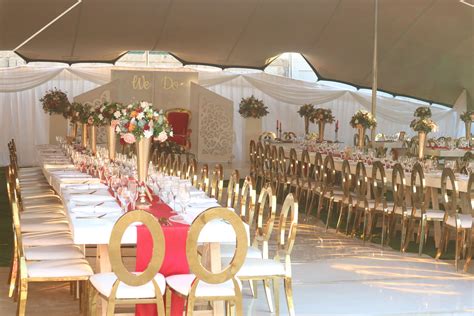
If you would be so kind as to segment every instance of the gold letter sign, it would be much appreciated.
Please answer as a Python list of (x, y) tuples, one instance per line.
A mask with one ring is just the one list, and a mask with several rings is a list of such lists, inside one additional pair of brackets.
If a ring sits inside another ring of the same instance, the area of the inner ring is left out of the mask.
[(135, 75), (134, 74), (132, 82), (132, 86), (134, 90), (148, 90), (150, 87), (150, 82), (146, 80), (145, 76), (143, 75), (139, 76)]

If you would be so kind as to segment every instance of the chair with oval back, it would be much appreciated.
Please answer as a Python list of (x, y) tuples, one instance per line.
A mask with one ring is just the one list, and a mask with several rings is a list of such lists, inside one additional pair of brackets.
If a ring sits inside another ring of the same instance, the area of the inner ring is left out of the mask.
[(270, 311), (279, 316), (279, 280), (284, 280), (285, 293), (289, 315), (295, 315), (292, 288), (291, 254), (295, 241), (298, 223), (298, 204), (290, 192), (284, 200), (279, 220), (276, 254), (273, 259), (265, 258), (246, 258), (244, 264), (236, 276), (241, 280), (248, 280), (253, 282), (263, 280), (265, 285), (273, 281), (273, 295), (275, 302), (275, 309), (271, 302), (270, 293), (267, 294), (267, 299)]
[[(235, 275), (240, 269), (243, 264), (247, 251), (248, 243), (246, 230), (239, 216), (232, 211), (226, 208), (211, 208), (200, 214), (193, 222), (189, 230), (186, 245), (186, 256), (191, 270), (191, 274), (172, 275), (166, 278), (167, 287), (166, 296), (166, 305), (170, 307), (172, 293), (176, 294), (186, 300), (185, 309), (185, 315), (192, 315), (197, 301), (226, 301), (227, 306), (227, 310), (231, 310), (230, 304), (235, 306), (236, 315), (243, 316), (241, 287)], [(202, 265), (201, 258), (198, 252), (198, 243), (200, 234), (206, 224), (216, 220), (222, 220), (228, 222), (235, 232), (236, 238), (236, 249), (234, 255), (227, 266), (220, 272), (211, 272)], [(171, 312), (167, 307), (167, 316)]]
[[(407, 236), (410, 237), (414, 228), (415, 221), (419, 221), (420, 226), (417, 233), (419, 242), (419, 255), (421, 256), (424, 244), (428, 233), (427, 226), (429, 221), (435, 221), (442, 222), (444, 218), (444, 211), (429, 208), (426, 199), (425, 177), (424, 176), (423, 168), (420, 163), (417, 162), (413, 167), (411, 175), (411, 202), (412, 210), (409, 219), (408, 231)], [(406, 238), (406, 241), (404, 247), (406, 249), (410, 238)]]
[(207, 192), (209, 185), (209, 168), (207, 164), (204, 164), (201, 168), (201, 170), (199, 178), (196, 182), (195, 186), (199, 189), (205, 192)]
[(441, 187), (442, 201), (445, 211), (445, 216), (443, 220), (443, 229), (439, 246), (437, 252), (436, 259), (439, 259), (447, 246), (449, 239), (449, 232), (453, 230), (456, 234), (455, 239), (455, 262), (456, 272), (458, 269), (458, 265), (466, 236), (470, 236), (472, 232), (472, 227), (473, 219), (472, 214), (462, 213), (460, 212), (458, 183), (452, 169), (444, 167), (441, 178)]
[(221, 164), (216, 164), (211, 176), (209, 180), (209, 184), (207, 188), (207, 195), (210, 197), (214, 198), (219, 201), (220, 200), (223, 193), (223, 185), (224, 177), (223, 168)]
[(369, 183), (365, 166), (364, 162), (360, 161), (356, 164), (355, 183), (355, 202), (353, 208), (355, 212), (354, 222), (352, 228), (352, 236), (355, 236), (357, 230), (360, 226), (362, 215), (363, 217), (363, 233), (362, 238), (365, 243), (367, 236), (367, 231), (369, 212), (369, 202), (367, 197), (368, 187)]
[(274, 132), (270, 132), (266, 131), (267, 132), (263, 132), (259, 137), (259, 142), (268, 143), (275, 140), (277, 138), (275, 133)]
[(389, 222), (388, 218), (393, 209), (393, 205), (394, 205), (392, 201), (387, 201), (386, 195), (387, 191), (387, 182), (385, 170), (383, 163), (379, 161), (375, 161), (372, 167), (372, 176), (370, 182), (374, 198), (372, 201), (369, 201), (370, 215), (371, 220), (370, 221), (371, 225), (369, 226), (368, 237), (369, 240), (372, 240), (372, 233), (378, 222), (379, 216), (383, 217), (382, 218), (381, 247), (383, 247), (385, 243), (385, 237), (388, 230), (388, 226)]
[(311, 213), (313, 209), (316, 202), (316, 199), (320, 199), (322, 192), (323, 172), (323, 161), (321, 153), (316, 152), (312, 170), (308, 179), (308, 188), (309, 192), (307, 193), (306, 210), (306, 216), (308, 217)]
[(344, 213), (344, 209), (347, 208), (346, 225), (346, 234), (348, 234), (349, 222), (352, 215), (354, 206), (355, 198), (354, 190), (353, 179), (349, 162), (347, 159), (343, 160), (341, 173), (342, 179), (342, 188), (343, 196), (340, 205), (339, 215), (336, 227), (336, 232), (339, 232), (340, 228), (342, 224), (342, 220)]
[(190, 182), (191, 180), (192, 185), (196, 187), (198, 181), (196, 171), (197, 173), (197, 163), (196, 159), (192, 158), (194, 159), (189, 160), (188, 167), (186, 173), (186, 180), (187, 178)]
[(342, 189), (336, 186), (336, 171), (334, 161), (332, 154), (329, 154), (325, 157), (322, 172), (323, 179), (322, 184), (322, 192), (318, 204), (317, 217), (319, 219), (322, 208), (323, 208), (324, 200), (328, 200), (328, 208), (326, 224), (326, 230), (328, 229), (332, 211), (334, 203), (339, 203), (342, 201), (343, 195)]
[(403, 251), (403, 246), (405, 245), (406, 231), (406, 227), (408, 220), (409, 213), (407, 209), (407, 202), (406, 187), (407, 187), (405, 175), (402, 165), (398, 162), (394, 167), (392, 173), (392, 185), (393, 189), (394, 205), (393, 210), (390, 215), (390, 229), (388, 237), (390, 238), (394, 237), (395, 232), (395, 228), (398, 220), (402, 221), (401, 222), (401, 240), (400, 251)]
[(261, 187), (262, 185), (263, 187), (264, 179), (264, 172), (265, 154), (265, 150), (263, 145), (260, 141), (257, 143), (256, 152), (256, 159), (255, 174), (252, 175), (255, 177), (257, 186)]
[[(474, 173), (470, 173), (468, 183), (467, 189), (466, 196), (467, 201), (465, 205), (466, 209), (465, 209), (464, 213), (470, 213), (473, 217), (474, 215)], [(472, 259), (473, 247), (474, 246), (473, 239), (473, 235), (474, 229), (473, 231), (472, 229), (471, 234), (467, 234), (466, 245), (467, 252), (466, 257), (466, 261), (464, 267), (464, 272), (467, 272)]]
[(188, 179), (187, 173), (188, 169), (188, 161), (184, 161), (181, 165), (180, 172), (179, 170), (179, 175), (180, 179), (185, 180), (183, 179)]
[[(94, 297), (98, 295), (107, 301), (107, 315), (114, 315), (115, 305), (124, 304), (128, 305), (132, 304), (151, 303), (156, 304), (159, 316), (165, 313), (163, 298), (166, 284), (164, 276), (157, 272), (160, 268), (164, 259), (165, 251), (165, 243), (164, 236), (161, 226), (155, 216), (145, 211), (139, 210), (128, 212), (121, 216), (115, 224), (110, 237), (109, 248), (110, 261), (113, 272), (107, 273), (101, 273), (91, 276), (89, 280), (91, 287), (95, 290)], [(148, 229), (153, 240), (153, 247), (152, 256), (146, 270), (138, 274), (131, 272), (126, 268), (123, 262), (121, 247), (122, 239), (126, 229), (134, 222), (140, 222)], [(95, 297), (92, 302), (96, 301)]]
[(251, 168), (255, 168), (256, 158), (257, 151), (256, 146), (255, 140), (250, 140), (249, 147), (249, 159), (251, 167)]
[(234, 170), (229, 178), (227, 186), (226, 194), (226, 198), (224, 201), (224, 196), (222, 193), (221, 198), (221, 205), (235, 209), (237, 205), (239, 197), (240, 185), (240, 175), (238, 170)]

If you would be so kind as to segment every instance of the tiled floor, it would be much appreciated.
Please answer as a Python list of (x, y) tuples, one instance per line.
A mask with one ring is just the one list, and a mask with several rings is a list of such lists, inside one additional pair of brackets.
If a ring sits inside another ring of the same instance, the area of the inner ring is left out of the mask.
[[(293, 255), (294, 295), (297, 315), (470, 315), (474, 314), (474, 274), (456, 273), (453, 264), (411, 254), (404, 254), (386, 249), (382, 250), (376, 245), (345, 237), (332, 231), (326, 232), (318, 226), (302, 224), (298, 233), (297, 240)], [(29, 288), (28, 315), (78, 315), (77, 303), (71, 299), (67, 285), (34, 285)], [(252, 299), (248, 287), (244, 291), (245, 315), (271, 315), (268, 311), (264, 294), (260, 287), (258, 299)], [(9, 269), (0, 269), (0, 315), (15, 315), (15, 304), (6, 298), (6, 280)], [(281, 314), (287, 314), (283, 288), (281, 288)]]

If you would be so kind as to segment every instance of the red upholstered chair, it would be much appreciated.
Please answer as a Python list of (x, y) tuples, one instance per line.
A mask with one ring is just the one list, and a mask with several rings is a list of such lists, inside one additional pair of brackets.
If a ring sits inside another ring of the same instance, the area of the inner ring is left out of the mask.
[(191, 118), (191, 113), (189, 110), (178, 108), (174, 108), (176, 109), (171, 109), (166, 111), (166, 115), (167, 119), (173, 130), (173, 136), (169, 138), (171, 142), (172, 141), (188, 149), (191, 147), (190, 139), (191, 129), (189, 129)]

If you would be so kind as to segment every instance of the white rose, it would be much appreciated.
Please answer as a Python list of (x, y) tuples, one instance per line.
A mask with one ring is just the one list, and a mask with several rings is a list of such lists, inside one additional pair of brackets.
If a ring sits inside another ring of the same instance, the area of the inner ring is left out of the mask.
[(170, 137), (174, 137), (172, 136), (174, 135), (172, 129), (169, 134)]
[(98, 117), (101, 121), (104, 119), (103, 115), (101, 114), (99, 114)]
[(105, 106), (102, 106), (100, 109), (101, 113), (102, 112), (105, 110)]
[(149, 137), (153, 136), (153, 131), (151, 130), (147, 130), (145, 131), (144, 132), (144, 137), (147, 138), (151, 138)]
[(117, 125), (115, 129), (116, 134), (117, 133), (120, 133), (121, 129), (120, 131), (120, 126)]
[(144, 113), (142, 112), (140, 112), (137, 116), (136, 118), (139, 120), (143, 119), (144, 117)]
[(149, 107), (150, 104), (148, 102), (144, 101), (142, 101), (141, 103), (140, 101), (140, 106), (144, 109), (148, 107)]
[(131, 109), (133, 106), (133, 104), (130, 104), (126, 107), (129, 109)]
[(127, 114), (127, 110), (125, 109), (123, 109), (122, 112), (123, 115), (126, 115)]
[(121, 115), (120, 111), (117, 110), (114, 114), (115, 119), (116, 118), (119, 118)]

